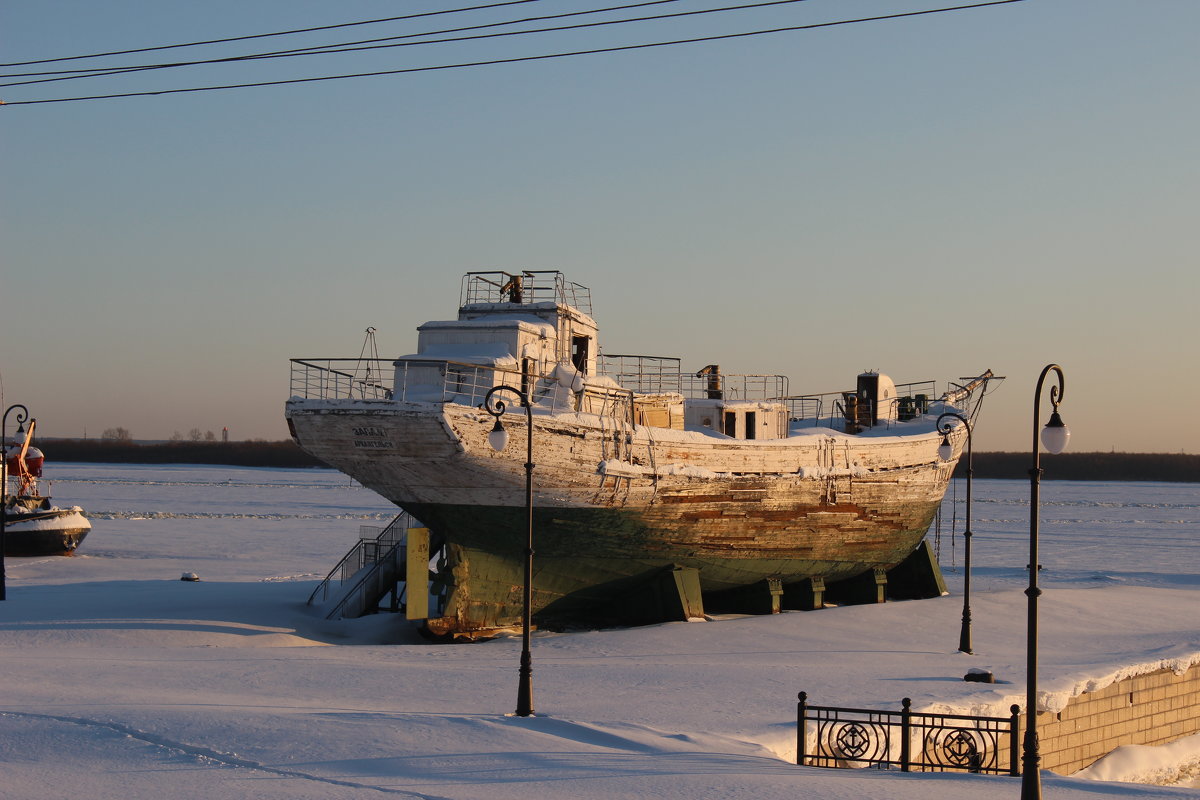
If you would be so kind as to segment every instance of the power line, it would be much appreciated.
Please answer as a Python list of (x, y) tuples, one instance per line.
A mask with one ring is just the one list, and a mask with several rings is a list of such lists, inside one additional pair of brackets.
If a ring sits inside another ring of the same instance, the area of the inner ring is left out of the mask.
[[(0, 75), (0, 78), (48, 76), (62, 76), (35, 80), (0, 83), (0, 87), (52, 82), (94, 77), (104, 77), (142, 71), (276, 58), (353, 52), (428, 44), (459, 42), (536, 33), (553, 32), (583, 28), (664, 19), (676, 16), (685, 16), (800, 2), (807, 0), (775, 0), (740, 6), (571, 25), (412, 42), (396, 42), (396, 40), (438, 35), (617, 11), (676, 2), (681, 0), (645, 0), (631, 4), (468, 26), (350, 42), (337, 43), (270, 52), (191, 61), (104, 68), (95, 68)], [(376, 44), (381, 42), (394, 42), (391, 44)]]
[(461, 8), (419, 13), (407, 15), (298, 29), (270, 33), (247, 35), (200, 41), (73, 56), (8, 63), (0, 63), (0, 68), (113, 56), (180, 48), (217, 44), (314, 32), (434, 16), (445, 15), (537, 2), (541, 0), (506, 0), (501, 2)]
[[(106, 77), (134, 72), (222, 63), (313, 55), (336, 54), (432, 44), (453, 43), (543, 33), (550, 33), (631, 23), (662, 20), (799, 3), (808, 0), (766, 0), (754, 3), (698, 10), (540, 28), (418, 41), (397, 42), (393, 40), (437, 35), (504, 25), (614, 11), (678, 1), (674, 0), (650, 0), (641, 3), (584, 11), (462, 28), (403, 35), (372, 40), (318, 46), (266, 53), (154, 65), (139, 65), (101, 70), (81, 70), (82, 74), (73, 74), (60, 77), (0, 83), (0, 87), (36, 84), (95, 77)], [(370, 44), (387, 41), (392, 44)], [(46, 74), (63, 75), (57, 72)], [(0, 77), (20, 77), (14, 75)]]
[(980, 3), (827, 22), (674, 40), (508, 58), (347, 74), (175, 89), (170, 89), (36, 100), (16, 101), (0, 104), (12, 106), (42, 104), (201, 92), (316, 82), (457, 69), (573, 57), (742, 38), (876, 21), (880, 21), (974, 9), (1022, 2), (1026, 0), (992, 0)]

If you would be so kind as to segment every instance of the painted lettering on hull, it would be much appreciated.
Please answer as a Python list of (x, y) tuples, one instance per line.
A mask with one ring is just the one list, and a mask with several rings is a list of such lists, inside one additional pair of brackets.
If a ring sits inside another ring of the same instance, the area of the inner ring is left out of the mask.
[(379, 439), (387, 438), (387, 434), (384, 429), (377, 427), (360, 426), (352, 429), (353, 435), (359, 437), (367, 437)]
[(389, 450), (395, 448), (394, 442), (386, 440), (364, 439), (356, 439), (352, 441), (354, 447), (360, 449), (373, 449), (378, 450), (382, 449)]

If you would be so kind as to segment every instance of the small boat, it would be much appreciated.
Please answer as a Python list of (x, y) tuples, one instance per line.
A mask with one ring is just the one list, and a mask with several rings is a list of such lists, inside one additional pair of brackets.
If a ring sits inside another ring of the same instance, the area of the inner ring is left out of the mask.
[(5, 557), (25, 557), (55, 555), (71, 556), (92, 528), (80, 507), (61, 508), (51, 505), (51, 497), (42, 495), (39, 487), (44, 461), (44, 453), (30, 444), (36, 423), (32, 420), (23, 445), (3, 463), (3, 550)]
[[(739, 592), (819, 606), (822, 586), (865, 576), (872, 588), (922, 547), (967, 437), (962, 424), (949, 431), (952, 458), (939, 458), (943, 435), (934, 422), (946, 411), (972, 420), (992, 372), (937, 389), (933, 380), (900, 385), (878, 371), (859, 374), (854, 389), (822, 394), (792, 395), (784, 375), (727, 375), (716, 365), (686, 371), (677, 358), (601, 354), (589, 290), (554, 271), (469, 273), (464, 277), (457, 319), (421, 324), (416, 353), (393, 359), (292, 359), (292, 393), (284, 413), (298, 446), (389, 499), (423, 523), (445, 550), (434, 584), (446, 590), (444, 610), (425, 624), (432, 633), (470, 639), (520, 624), (526, 529), (526, 437), (532, 433), (533, 620), (540, 625), (570, 624), (607, 615), (628, 618), (652, 608), (675, 588), (716, 608)], [(489, 433), (500, 412), (515, 444), (497, 449)], [(490, 394), (503, 385), (505, 409)]]

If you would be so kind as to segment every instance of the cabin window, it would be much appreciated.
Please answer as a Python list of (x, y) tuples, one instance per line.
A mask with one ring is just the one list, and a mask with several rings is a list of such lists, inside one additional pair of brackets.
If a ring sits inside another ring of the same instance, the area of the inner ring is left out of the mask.
[(745, 426), (746, 429), (745, 434), (746, 439), (756, 439), (756, 412), (747, 412)]
[(724, 417), (724, 433), (728, 436), (735, 438), (737, 438), (737, 416), (736, 412), (725, 412)]
[(572, 336), (572, 353), (571, 360), (576, 369), (586, 373), (589, 356), (589, 337), (585, 336)]

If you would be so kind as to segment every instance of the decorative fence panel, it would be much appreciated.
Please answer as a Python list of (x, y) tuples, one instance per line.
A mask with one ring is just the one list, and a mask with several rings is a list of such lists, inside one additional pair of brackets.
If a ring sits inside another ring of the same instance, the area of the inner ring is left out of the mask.
[(991, 774), (1019, 775), (1018, 736), (1020, 708), (1013, 704), (1009, 718), (912, 712), (910, 698), (903, 698), (901, 711), (889, 711), (809, 705), (806, 692), (800, 692), (797, 710), (797, 764), (824, 767), (873, 767), (906, 771), (962, 771)]

